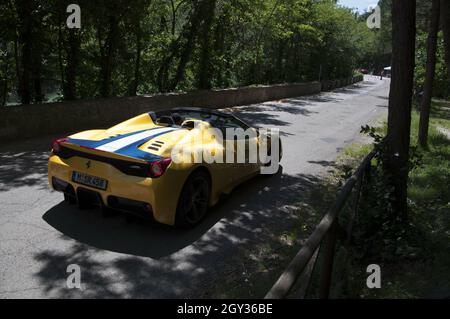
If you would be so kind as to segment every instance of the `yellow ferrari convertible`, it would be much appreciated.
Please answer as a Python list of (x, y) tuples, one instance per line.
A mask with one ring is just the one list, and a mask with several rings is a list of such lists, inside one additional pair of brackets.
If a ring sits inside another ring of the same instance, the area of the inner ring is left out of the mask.
[[(270, 156), (274, 144), (278, 150), (276, 162), (278, 171), (278, 161), (282, 158), (281, 141), (275, 145), (268, 134), (262, 139), (261, 129), (253, 128), (232, 114), (201, 108), (177, 108), (169, 110), (142, 114), (110, 128), (102, 130), (89, 130), (56, 140), (52, 143), (52, 150), (48, 163), (48, 177), (50, 186), (57, 191), (63, 192), (65, 200), (82, 208), (95, 205), (108, 209), (137, 214), (142, 217), (149, 217), (161, 223), (186, 227), (192, 227), (201, 221), (208, 209), (218, 201), (221, 194), (230, 192), (236, 185), (260, 173), (262, 168), (272, 164), (273, 160)], [(269, 151), (266, 160), (248, 161), (254, 150), (249, 148), (250, 143)], [(238, 145), (245, 145), (244, 160), (239, 162)], [(231, 129), (246, 133), (229, 137), (226, 133)], [(209, 157), (199, 156), (207, 153)]]

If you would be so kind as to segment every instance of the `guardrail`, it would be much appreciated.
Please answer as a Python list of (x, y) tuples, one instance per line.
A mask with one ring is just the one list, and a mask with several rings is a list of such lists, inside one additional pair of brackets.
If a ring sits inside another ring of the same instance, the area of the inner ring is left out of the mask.
[[(265, 297), (267, 299), (277, 299), (286, 298), (295, 290), (294, 297), (299, 298), (305, 298), (306, 296), (311, 277), (317, 262), (319, 252), (323, 253), (322, 264), (320, 270), (319, 298), (326, 299), (329, 295), (331, 284), (336, 241), (338, 232), (344, 230), (346, 241), (350, 241), (354, 221), (357, 216), (362, 186), (364, 178), (369, 178), (371, 167), (371, 161), (376, 154), (375, 150), (366, 156), (360, 165), (344, 185), (331, 208), (327, 212), (313, 232)], [(346, 229), (339, 225), (338, 217), (344, 206), (356, 185), (356, 192), (351, 215)]]

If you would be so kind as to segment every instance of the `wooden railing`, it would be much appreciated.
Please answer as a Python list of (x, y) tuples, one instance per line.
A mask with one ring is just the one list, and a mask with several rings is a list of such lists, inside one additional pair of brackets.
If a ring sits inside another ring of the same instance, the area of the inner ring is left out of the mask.
[(277, 299), (290, 297), (299, 298), (305, 298), (311, 279), (312, 274), (317, 263), (319, 252), (324, 255), (321, 257), (322, 263), (320, 268), (319, 289), (318, 296), (323, 299), (328, 298), (332, 280), (332, 275), (337, 235), (339, 229), (344, 229), (339, 224), (338, 218), (341, 211), (344, 207), (353, 190), (356, 189), (355, 197), (350, 218), (345, 229), (346, 240), (349, 241), (350, 239), (355, 218), (358, 212), (361, 191), (364, 179), (369, 176), (371, 167), (371, 161), (377, 152), (373, 151), (367, 155), (352, 176), (348, 179), (338, 195), (333, 205), (321, 220), (316, 228), (279, 278), (264, 298)]

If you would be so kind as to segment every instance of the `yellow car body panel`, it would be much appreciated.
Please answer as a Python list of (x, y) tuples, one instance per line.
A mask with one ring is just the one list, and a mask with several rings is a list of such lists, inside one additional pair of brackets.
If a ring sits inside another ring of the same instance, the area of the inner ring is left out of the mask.
[[(214, 163), (195, 163), (191, 161), (171, 162), (162, 176), (155, 178), (144, 176), (131, 176), (103, 159), (124, 161), (130, 165), (136, 164), (141, 166), (148, 164), (148, 160), (123, 153), (111, 151), (116, 144), (128, 139), (133, 141), (138, 134), (146, 134), (152, 132), (165, 131), (167, 127), (155, 124), (149, 114), (142, 114), (105, 130), (91, 130), (73, 134), (60, 143), (66, 152), (73, 152), (72, 156), (65, 158), (53, 151), (48, 162), (48, 177), (50, 186), (55, 189), (54, 178), (71, 186), (76, 193), (81, 188), (93, 191), (100, 195), (103, 206), (109, 206), (108, 198), (112, 196), (138, 201), (150, 205), (153, 218), (161, 223), (174, 225), (179, 197), (185, 183), (191, 173), (199, 167), (207, 169), (211, 178), (211, 193), (209, 205), (213, 205), (218, 201), (221, 194), (230, 192), (236, 185), (259, 173), (259, 166), (254, 164)], [(145, 139), (131, 153), (138, 152), (141, 157), (169, 158), (174, 146), (187, 140), (192, 140), (190, 147), (206, 149), (213, 154), (217, 152), (223, 152), (224, 147), (209, 133), (210, 124), (204, 122), (192, 129), (188, 129), (179, 127), (156, 136)], [(74, 171), (103, 179), (107, 181), (106, 189), (100, 189), (73, 181), (72, 176)]]

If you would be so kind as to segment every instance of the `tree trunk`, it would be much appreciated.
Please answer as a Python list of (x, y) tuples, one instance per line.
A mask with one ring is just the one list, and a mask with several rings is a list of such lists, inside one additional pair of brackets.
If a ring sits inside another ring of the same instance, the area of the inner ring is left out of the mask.
[(450, 82), (450, 1), (448, 0), (441, 0), (440, 8), (441, 12), (441, 20), (444, 37), (445, 56), (445, 60), (447, 68), (448, 75), (448, 79)]
[(212, 78), (213, 74), (212, 70), (211, 59), (212, 50), (211, 45), (211, 39), (210, 35), (211, 31), (211, 26), (213, 22), (215, 12), (216, 0), (208, 0), (204, 5), (202, 9), (202, 16), (204, 17), (202, 26), (201, 35), (201, 49), (200, 58), (197, 76), (197, 89), (211, 89), (212, 85)]
[(19, 46), (21, 50), (20, 73), (18, 89), (22, 104), (30, 104), (31, 100), (31, 80), (32, 58), (32, 23), (33, 1), (29, 0), (16, 2), (19, 24), (19, 34), (18, 38)]
[(426, 71), (423, 96), (420, 114), (419, 133), (419, 143), (422, 147), (426, 147), (427, 143), (430, 111), (432, 95), (433, 93), (433, 86), (435, 74), (436, 59), (437, 39), (437, 35), (439, 27), (440, 0), (433, 0), (432, 2), (431, 15), (427, 46), (427, 54)]
[(57, 39), (58, 45), (58, 60), (60, 75), (60, 81), (61, 85), (60, 86), (65, 96), (64, 90), (65, 91), (64, 85), (65, 87), (65, 79), (63, 61), (63, 51), (64, 41), (62, 29), (63, 28), (62, 23), (62, 15), (63, 14), (59, 13), (58, 18), (58, 41)]
[(0, 89), (1, 91), (0, 96), (1, 100), (0, 103), (0, 107), (2, 107), (6, 104), (8, 96), (8, 70), (9, 68), (7, 58), (8, 60), (8, 55), (5, 56), (5, 61), (2, 61), (3, 67), (3, 73), (5, 76), (5, 78), (4, 79), (0, 79)]
[(99, 42), (101, 55), (100, 86), (100, 93), (102, 97), (107, 97), (111, 96), (112, 92), (112, 78), (113, 64), (115, 59), (115, 55), (117, 43), (118, 29), (118, 21), (114, 14), (116, 11), (114, 7), (109, 18), (108, 29), (107, 37), (102, 48), (101, 43), (101, 37), (99, 33)]
[(386, 151), (384, 160), (385, 172), (393, 189), (390, 198), (394, 209), (398, 216), (404, 219), (407, 217), (407, 193), (408, 165), (410, 141), (411, 109), (411, 105), (413, 86), (413, 79), (415, 59), (416, 9), (416, 2), (411, 0), (395, 0), (392, 5), (392, 45), (393, 49), (392, 56), (392, 76), (390, 88), (388, 119), (388, 130), (386, 142)]
[(174, 0), (171, 0), (172, 17), (171, 25), (171, 33), (173, 37), (175, 35), (176, 19), (176, 10), (174, 2)]
[[(32, 74), (34, 93), (34, 103), (42, 103), (44, 97), (42, 93), (42, 45), (40, 41), (34, 41), (33, 45), (32, 54)], [(42, 32), (37, 27), (38, 31), (36, 32)], [(36, 33), (33, 37), (37, 37)]]
[(68, 44), (66, 45), (67, 63), (65, 70), (66, 76), (64, 86), (64, 98), (67, 100), (72, 100), (76, 99), (77, 95), (76, 81), (77, 75), (77, 71), (79, 64), (80, 39), (80, 35), (78, 29), (71, 29), (67, 31), (69, 32), (68, 40)]
[(141, 50), (141, 29), (140, 22), (138, 22), (136, 26), (137, 30), (136, 31), (136, 56), (135, 60), (134, 79), (129, 94), (133, 96), (135, 96), (136, 95), (140, 77), (140, 70)]
[(214, 33), (214, 53), (215, 57), (221, 57), (218, 59), (216, 58), (214, 62), (215, 68), (216, 85), (221, 88), (224, 86), (224, 62), (221, 56), (225, 56), (225, 30), (228, 25), (228, 12), (222, 12), (221, 16), (219, 16), (218, 21), (215, 26)]
[(0, 81), (1, 85), (1, 89), (2, 91), (0, 95), (1, 99), (0, 103), (0, 107), (4, 107), (2, 106), (6, 105), (8, 94), (8, 84), (6, 80), (2, 81)]
[(19, 57), (18, 46), (17, 31), (15, 32), (14, 47), (14, 56), (16, 75), (19, 85), (21, 83), (20, 62)]
[(283, 81), (283, 61), (285, 52), (285, 48), (284, 46), (285, 40), (279, 40), (277, 44), (276, 62), (275, 66), (276, 68), (275, 72), (276, 76), (275, 82), (279, 83)]
[[(17, 82), (16, 83), (17, 89), (19, 92), (20, 82), (21, 84), (20, 76), (21, 78), (20, 65), (19, 55), (18, 40), (19, 42), (18, 35), (20, 19), (19, 21), (16, 21), (15, 27), (13, 33), (13, 42), (14, 56), (15, 70)], [(8, 4), (11, 11), (12, 12), (16, 12), (18, 11), (17, 7), (13, 1), (9, 0)]]
[(185, 41), (183, 46), (182, 44), (179, 55), (179, 60), (174, 77), (170, 82), (169, 90), (171, 91), (175, 90), (179, 82), (183, 79), (186, 66), (190, 59), (192, 52), (194, 48), (197, 37), (197, 30), (203, 18), (201, 14), (203, 8), (209, 0), (203, 0), (202, 2), (194, 4), (194, 8), (191, 20), (185, 36), (184, 35)]

